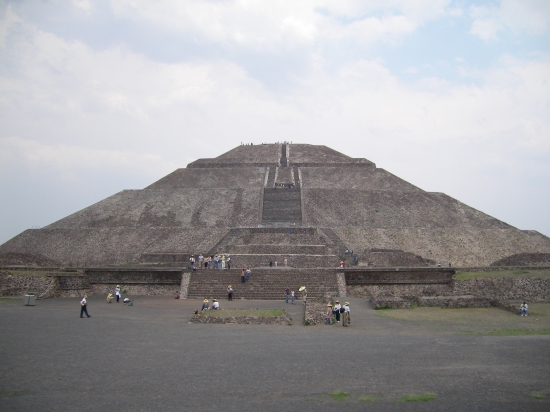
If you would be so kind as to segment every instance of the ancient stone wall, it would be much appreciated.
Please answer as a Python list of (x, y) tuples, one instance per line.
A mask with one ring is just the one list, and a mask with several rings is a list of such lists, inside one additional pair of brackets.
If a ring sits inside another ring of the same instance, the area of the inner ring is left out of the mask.
[(452, 294), (457, 295), (472, 295), (481, 296), (500, 301), (504, 301), (523, 300), (531, 302), (542, 301), (550, 301), (550, 279), (501, 278), (476, 278), (474, 279), (454, 282)]
[(59, 294), (60, 289), (56, 278), (51, 276), (16, 275), (12, 275), (6, 272), (0, 272), (0, 296), (22, 296), (28, 293), (34, 294), (38, 297), (52, 297)]

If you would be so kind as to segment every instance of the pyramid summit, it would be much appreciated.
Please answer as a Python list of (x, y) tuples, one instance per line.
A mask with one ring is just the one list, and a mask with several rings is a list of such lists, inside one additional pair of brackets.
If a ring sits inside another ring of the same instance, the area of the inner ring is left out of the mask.
[(304, 144), (277, 143), (256, 145), (241, 145), (215, 158), (199, 159), (140, 190), (125, 190), (40, 229), (27, 230), (0, 246), (0, 263), (71, 266), (150, 265), (183, 265), (191, 254), (229, 254), (235, 266), (266, 266), (270, 262), (288, 260), (288, 265), (296, 267), (335, 267), (345, 256), (343, 251), (352, 250), (358, 257), (360, 266), (425, 266), (438, 264), (460, 266), (484, 266), (505, 262), (513, 264), (515, 257), (529, 264), (547, 262), (550, 251), (550, 239), (535, 231), (522, 231), (468, 206), (442, 193), (426, 192), (362, 158), (352, 158), (325, 146)]

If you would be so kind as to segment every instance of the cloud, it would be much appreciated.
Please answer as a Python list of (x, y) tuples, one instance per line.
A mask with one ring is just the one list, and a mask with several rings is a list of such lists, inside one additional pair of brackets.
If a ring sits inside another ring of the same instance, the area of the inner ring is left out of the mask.
[(88, 175), (92, 172), (107, 171), (120, 175), (124, 174), (149, 178), (157, 177), (161, 173), (167, 173), (176, 169), (178, 165), (166, 161), (156, 154), (145, 154), (128, 151), (116, 151), (92, 149), (80, 146), (72, 146), (64, 144), (56, 145), (49, 145), (33, 140), (29, 140), (18, 137), (0, 138), (0, 170), (6, 172), (16, 167), (23, 167), (27, 170), (36, 174), (56, 172), (60, 180), (79, 181), (81, 175)]
[(470, 6), (470, 15), (473, 20), (470, 33), (478, 37), (487, 42), (497, 40), (499, 31), (508, 29), (515, 33), (525, 32), (534, 35), (539, 35), (548, 31), (550, 24), (550, 2), (543, 0), (501, 0), (498, 6)]

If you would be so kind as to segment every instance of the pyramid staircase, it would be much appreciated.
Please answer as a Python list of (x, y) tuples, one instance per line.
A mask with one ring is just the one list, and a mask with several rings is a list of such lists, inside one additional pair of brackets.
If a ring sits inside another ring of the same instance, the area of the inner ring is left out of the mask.
[(307, 268), (334, 268), (338, 267), (343, 244), (335, 234), (330, 234), (337, 239), (330, 238), (323, 229), (322, 231), (316, 228), (290, 227), (264, 227), (260, 228), (240, 228), (232, 229), (209, 251), (208, 255), (222, 254), (231, 256), (232, 268), (253, 267), (267, 267), (273, 265), (283, 266), (286, 257), (288, 267)]
[(285, 288), (295, 291), (297, 300), (302, 296), (298, 291), (301, 286), (306, 286), (309, 297), (339, 296), (336, 269), (269, 269), (265, 269), (252, 269), (251, 279), (245, 283), (241, 283), (240, 270), (236, 269), (227, 270), (205, 269), (192, 272), (186, 294), (182, 290), (182, 296), (191, 299), (198, 299), (211, 298), (222, 299), (227, 298), (227, 288), (230, 284), (235, 291), (233, 297), (235, 299), (283, 300)]

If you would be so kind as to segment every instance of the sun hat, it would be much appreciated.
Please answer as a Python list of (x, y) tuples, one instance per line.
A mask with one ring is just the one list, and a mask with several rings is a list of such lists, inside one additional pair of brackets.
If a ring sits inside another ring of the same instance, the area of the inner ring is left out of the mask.
[(337, 299), (335, 302), (336, 303), (340, 303)]
[(217, 302), (217, 300), (215, 299), (211, 299), (214, 301), (212, 302)]
[(117, 288), (121, 286), (119, 285), (116, 286)]
[(204, 299), (204, 301), (202, 302), (207, 303), (208, 301), (208, 299)]
[(333, 305), (329, 303), (327, 305), (328, 307), (332, 307)]
[(228, 288), (231, 288), (233, 286), (229, 285), (228, 284)]
[(343, 305), (348, 306), (349, 304), (349, 302), (345, 302), (345, 304)]

